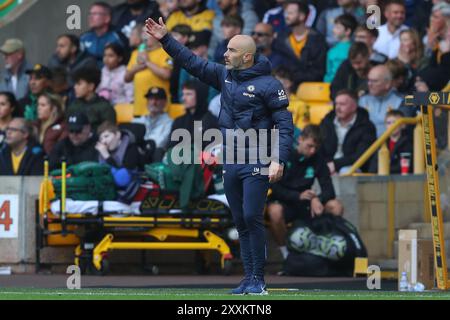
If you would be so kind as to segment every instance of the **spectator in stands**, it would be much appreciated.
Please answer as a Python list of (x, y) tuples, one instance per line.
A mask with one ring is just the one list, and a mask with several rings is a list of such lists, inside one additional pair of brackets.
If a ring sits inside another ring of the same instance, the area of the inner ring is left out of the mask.
[(125, 57), (126, 53), (122, 47), (116, 43), (110, 43), (105, 46), (104, 59), (103, 57), (104, 66), (101, 72), (101, 81), (96, 91), (98, 95), (106, 99), (113, 105), (121, 103), (132, 103), (134, 98), (134, 91), (133, 84), (125, 82), (126, 67), (125, 64)]
[(346, 89), (357, 92), (358, 96), (362, 96), (367, 89), (367, 79), (368, 73), (371, 67), (370, 58), (370, 53), (368, 48), (363, 42), (354, 42), (350, 48), (349, 53), (349, 58), (341, 64), (331, 84), (331, 96), (333, 100), (338, 92), (343, 89)]
[(165, 21), (167, 21), (168, 17), (174, 12), (177, 10), (178, 10), (178, 0), (157, 0), (157, 2), (159, 5), (159, 9), (164, 20)]
[[(97, 60), (86, 51), (80, 47), (80, 42), (79, 38), (75, 35), (71, 34), (63, 34), (58, 37), (57, 42), (55, 53), (53, 54), (48, 63), (48, 67), (51, 69), (60, 68), (64, 68), (69, 76), (70, 75), (80, 68), (96, 66)], [(72, 88), (73, 84), (69, 77), (69, 84)]]
[[(285, 15), (286, 3), (289, 1), (283, 0), (276, 0), (277, 6), (274, 8), (268, 10), (264, 15), (262, 21), (264, 23), (270, 24), (272, 26), (275, 33), (278, 34), (284, 33), (288, 31), (289, 27), (286, 22)], [(314, 1), (314, 5), (308, 2), (309, 13), (307, 17), (306, 24), (307, 27), (312, 27), (316, 18), (317, 14), (315, 5), (317, 4), (317, 1)]]
[[(341, 203), (335, 199), (335, 192), (328, 167), (326, 162), (322, 155), (318, 153), (320, 146), (323, 142), (321, 136), (320, 127), (315, 125), (307, 125), (298, 139), (298, 143), (295, 152), (292, 152), (289, 160), (286, 165), (286, 172), (283, 177), (279, 182), (272, 185), (272, 194), (270, 197), (267, 211), (270, 223), (270, 229), (279, 248), (284, 259), (287, 259), (288, 251), (286, 245), (287, 230), (286, 223), (299, 219), (308, 221), (327, 212), (337, 216), (342, 216), (343, 212), (343, 207)], [(322, 192), (319, 194), (312, 190), (313, 183), (317, 177)]]
[(99, 1), (90, 6), (88, 22), (90, 30), (80, 36), (80, 42), (83, 48), (90, 54), (96, 58), (98, 67), (101, 68), (103, 65), (103, 54), (106, 44), (111, 43), (117, 43), (123, 47), (126, 48), (128, 44), (128, 39), (124, 35), (119, 32), (114, 30), (111, 24), (112, 16), (112, 8), (108, 3)]
[(44, 160), (44, 153), (42, 147), (36, 143), (33, 137), (33, 126), (23, 118), (13, 118), (8, 125), (6, 129), (6, 136), (5, 145), (0, 152), (0, 176), (12, 175), (27, 176), (43, 174)]
[(1, 91), (0, 94), (0, 149), (1, 149), (6, 138), (6, 130), (9, 124), (13, 118), (14, 109), (18, 108), (18, 103), (13, 93), (5, 91)]
[(306, 22), (309, 12), (308, 5), (303, 2), (295, 1), (287, 1), (285, 9), (286, 17), (286, 22), (292, 31), (287, 34), (279, 34), (274, 44), (278, 49), (286, 58), (286, 62), (295, 72), (295, 86), (298, 86), (301, 82), (308, 81), (322, 81), (325, 71), (327, 47), (323, 36), (313, 29), (307, 28)]
[(63, 104), (63, 110), (75, 100), (75, 93), (73, 87), (70, 87), (69, 80), (69, 76), (65, 68), (61, 67), (57, 67), (52, 69), (52, 73), (51, 90), (52, 92), (61, 96)]
[(37, 130), (38, 142), (42, 145), (45, 152), (48, 156), (50, 154), (55, 144), (66, 137), (68, 133), (67, 125), (64, 119), (64, 115), (62, 107), (63, 106), (61, 97), (52, 93), (45, 92), (38, 96), (37, 120), (36, 119), (35, 124)]
[(0, 47), (0, 51), (4, 56), (4, 69), (0, 75), (0, 91), (8, 91), (13, 93), (18, 101), (19, 100), (27, 96), (29, 89), (28, 85), (29, 81), (29, 76), (24, 72), (32, 67), (26, 60), (24, 44), (20, 39), (9, 39)]
[(289, 105), (288, 110), (292, 113), (294, 125), (298, 128), (303, 129), (310, 121), (309, 106), (303, 101), (298, 98), (293, 90), (294, 83), (293, 80), (294, 77), (292, 72), (288, 66), (279, 66), (273, 70), (273, 74), (277, 80), (279, 80), (282, 84), (286, 94), (289, 98)]
[(408, 28), (407, 26), (403, 24), (405, 20), (405, 6), (403, 0), (388, 0), (385, 6), (384, 15), (387, 21), (386, 23), (378, 28), (379, 35), (374, 45), (374, 49), (381, 53), (386, 55), (391, 59), (397, 57), (399, 51), (400, 45), (400, 32)]
[(164, 50), (156, 39), (146, 33), (143, 28), (141, 36), (144, 40), (145, 50), (134, 50), (129, 61), (126, 74), (125, 75), (125, 82), (133, 82), (134, 88), (134, 116), (141, 116), (147, 114), (147, 103), (145, 95), (150, 87), (155, 86), (164, 88), (167, 94), (169, 94), (170, 79), (173, 66), (172, 60)]
[(165, 111), (168, 101), (167, 96), (163, 88), (153, 87), (149, 89), (146, 95), (147, 100), (148, 114), (134, 119), (132, 123), (140, 123), (145, 125), (146, 129), (144, 139), (145, 141), (152, 140), (155, 142), (157, 148), (165, 148), (169, 141), (169, 136), (173, 121)]
[(39, 64), (35, 64), (33, 68), (26, 71), (29, 76), (29, 83), (30, 93), (25, 97), (19, 100), (20, 113), (26, 120), (33, 121), (37, 120), (37, 99), (39, 95), (46, 91), (51, 90), (51, 86), (52, 76), (51, 70), (45, 66)]
[[(324, 156), (331, 174), (333, 175), (347, 172), (349, 168), (371, 145), (376, 139), (376, 129), (374, 124), (370, 121), (368, 111), (358, 106), (358, 97), (354, 92), (347, 90), (341, 90), (336, 94), (335, 103), (335, 109), (325, 116), (320, 125), (323, 137), (322, 152)], [(362, 171), (367, 171), (368, 165), (362, 166)]]
[(352, 43), (351, 41), (352, 35), (357, 25), (356, 19), (350, 14), (345, 14), (338, 16), (335, 20), (335, 24), (333, 29), (333, 33), (337, 41), (333, 47), (328, 50), (327, 55), (326, 69), (326, 73), (324, 77), (324, 82), (331, 83), (339, 67), (348, 57), (348, 53), (350, 49)]
[[(194, 135), (194, 121), (201, 121), (202, 133), (211, 128), (218, 129), (218, 120), (208, 111), (207, 94), (207, 87), (203, 86), (198, 80), (191, 80), (184, 83), (182, 91), (183, 96), (182, 97), (183, 105), (186, 111), (185, 114), (175, 119), (172, 125), (170, 137), (172, 137), (173, 132), (178, 129), (183, 129), (188, 130), (192, 138)], [(170, 138), (168, 148), (175, 146), (180, 141), (175, 141)], [(203, 148), (207, 146), (210, 142), (204, 142)]]
[(138, 47), (143, 41), (142, 36), (141, 38), (143, 28), (143, 24), (136, 24), (132, 29), (130, 33), (129, 40), (129, 47), (131, 51), (138, 49)]
[(178, 0), (178, 6), (179, 10), (176, 11), (171, 14), (168, 19), (166, 25), (170, 32), (176, 25), (180, 24), (184, 24), (189, 25), (194, 32), (203, 31), (208, 31), (210, 36), (213, 28), (213, 20), (215, 16), (214, 11), (207, 9), (205, 4), (206, 0)]
[(220, 41), (215, 50), (213, 60), (218, 63), (224, 64), (224, 54), (227, 50), (228, 43), (233, 37), (242, 33), (243, 25), (244, 22), (242, 18), (238, 16), (233, 16), (229, 15), (224, 17), (221, 24), (221, 28), (223, 36), (223, 40)]
[[(193, 32), (188, 46), (194, 54), (205, 59), (208, 59), (207, 54), (208, 51), (209, 33), (202, 31), (200, 32)], [(179, 82), (179, 88), (178, 90), (179, 94), (179, 98), (182, 102), (182, 90), (185, 82), (192, 80), (198, 79), (189, 73), (185, 69), (181, 69), (180, 73)], [(219, 92), (212, 87), (213, 86), (209, 86), (202, 82), (200, 82), (200, 85), (203, 86), (205, 91), (208, 92), (207, 97), (207, 101), (210, 102)]]
[(104, 122), (98, 129), (98, 140), (94, 148), (98, 151), (98, 159), (99, 163), (107, 164), (115, 168), (125, 168), (131, 170), (137, 170), (140, 163), (140, 155), (136, 144), (134, 135), (130, 132), (125, 130), (121, 131), (115, 124)]
[(102, 123), (107, 121), (112, 123), (116, 123), (116, 112), (109, 102), (96, 94), (96, 89), (100, 82), (101, 74), (97, 68), (86, 68), (82, 69), (79, 69), (73, 76), (75, 87), (76, 100), (68, 107), (66, 114), (69, 117), (79, 112), (85, 113), (88, 118), (93, 130), (96, 130)]
[(419, 34), (413, 29), (405, 29), (400, 34), (400, 45), (399, 52), (397, 58), (407, 66), (411, 71), (415, 71), (421, 69), (425, 66), (424, 52), (424, 48), (423, 44), (420, 39)]
[(86, 161), (98, 161), (98, 154), (95, 148), (97, 141), (96, 135), (92, 132), (90, 123), (88, 118), (83, 112), (79, 112), (73, 114), (67, 118), (68, 136), (56, 144), (49, 157), (49, 166), (50, 170), (60, 168), (62, 158), (64, 158), (68, 166)]
[(369, 117), (376, 127), (377, 136), (380, 136), (385, 130), (384, 120), (386, 115), (386, 112), (392, 109), (401, 109), (406, 116), (414, 116), (414, 109), (410, 107), (404, 106), (402, 97), (394, 90), (392, 74), (386, 65), (379, 65), (374, 67), (369, 71), (368, 80), (368, 92), (369, 93), (359, 98), (359, 105), (364, 108), (369, 112)]
[(388, 60), (387, 56), (373, 49), (374, 44), (378, 36), (378, 31), (376, 28), (370, 29), (365, 25), (361, 25), (356, 28), (354, 35), (354, 42), (362, 42), (366, 44), (368, 48), (370, 56), (370, 61), (372, 65), (383, 64)]
[(403, 62), (398, 59), (390, 60), (385, 64), (389, 70), (392, 76), (392, 85), (394, 89), (401, 95), (405, 95), (410, 93), (414, 91), (415, 77), (413, 72), (409, 69), (407, 67)]
[(358, 0), (337, 0), (338, 7), (325, 9), (325, 10), (321, 12), (316, 23), (316, 29), (324, 36), (329, 47), (333, 47), (336, 43), (340, 41), (338, 37), (334, 31), (336, 18), (344, 14), (348, 14), (354, 17), (357, 23), (361, 24), (366, 22), (365, 12), (364, 11), (359, 4)]
[(112, 15), (111, 24), (117, 28), (120, 32), (128, 38), (130, 38), (133, 28), (138, 24), (144, 23), (147, 18), (150, 17), (154, 19), (158, 19), (161, 15), (158, 7), (159, 7), (157, 2), (153, 0), (126, 0), (125, 2), (120, 4), (116, 6), (112, 9)]
[(257, 49), (257, 51), (267, 57), (270, 61), (272, 65), (272, 68), (276, 68), (280, 65), (285, 63), (284, 57), (277, 49), (273, 44), (275, 39), (273, 29), (270, 24), (262, 23), (258, 23), (255, 27), (252, 33), (252, 36), (255, 42)]
[[(390, 174), (398, 174), (402, 173), (401, 168), (401, 163), (402, 153), (409, 154), (409, 165), (408, 172), (413, 173), (413, 140), (412, 131), (406, 129), (405, 124), (394, 131), (386, 142), (390, 155)], [(391, 110), (387, 112), (385, 119), (385, 125), (388, 130), (398, 119), (404, 118), (404, 114), (398, 110)], [(378, 173), (378, 153), (371, 159), (370, 173)]]
[(242, 26), (240, 34), (250, 35), (253, 30), (255, 26), (259, 21), (258, 15), (254, 12), (252, 3), (248, 1), (234, 0), (218, 0), (217, 2), (220, 8), (220, 13), (215, 15), (213, 22), (213, 28), (211, 40), (209, 47), (208, 55), (213, 57), (217, 48), (223, 40), (228, 39), (222, 32), (224, 18), (227, 16), (239, 16), (242, 20)]
[(450, 18), (450, 3), (444, 2), (439, 2), (433, 5), (431, 15), (429, 19), (429, 26), (427, 30), (427, 33), (423, 40), (426, 50), (426, 54), (429, 58), (432, 56), (434, 51), (440, 51), (440, 41), (444, 39), (446, 34), (447, 26), (447, 22)]
[(422, 70), (418, 71), (418, 76), (425, 82), (429, 90), (434, 91), (438, 91), (442, 89), (447, 85), (450, 80), (450, 73), (447, 71), (450, 70), (450, 18), (447, 18), (447, 24), (446, 29), (442, 38), (432, 52), (431, 57), (429, 60), (429, 64)]
[[(172, 103), (179, 103), (180, 101), (179, 87), (181, 67), (180, 64), (175, 61), (173, 63), (173, 68), (170, 80), (170, 94)], [(171, 34), (177, 41), (186, 46), (188, 43), (192, 34), (192, 30), (190, 26), (181, 24), (182, 25), (177, 25), (172, 29)]]

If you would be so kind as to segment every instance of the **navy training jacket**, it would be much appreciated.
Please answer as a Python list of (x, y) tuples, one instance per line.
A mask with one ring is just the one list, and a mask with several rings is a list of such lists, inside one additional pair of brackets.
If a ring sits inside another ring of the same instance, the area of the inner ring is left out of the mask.
[(211, 62), (195, 55), (187, 48), (174, 39), (171, 35), (167, 34), (160, 41), (165, 51), (187, 71), (209, 85), (221, 92), (221, 108), (218, 121), (222, 132), (227, 129), (270, 129), (275, 128), (279, 130), (279, 159), (272, 159), (278, 161), (287, 162), (292, 148), (294, 127), (291, 113), (287, 109), (289, 101), (281, 83), (271, 75), (271, 63), (264, 55), (255, 56), (255, 63), (252, 67), (242, 70), (229, 70), (223, 65)]

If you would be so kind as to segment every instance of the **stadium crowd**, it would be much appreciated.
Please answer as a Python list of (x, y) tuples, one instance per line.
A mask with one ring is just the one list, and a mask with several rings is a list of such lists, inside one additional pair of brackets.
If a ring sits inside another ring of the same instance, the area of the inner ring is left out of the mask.
[[(89, 30), (80, 36), (63, 32), (56, 40), (54, 53), (49, 59), (33, 66), (27, 62), (26, 44), (19, 39), (8, 39), (0, 47), (5, 63), (0, 78), (0, 175), (39, 175), (43, 173), (43, 162), (46, 155), (52, 168), (59, 168), (63, 156), (69, 165), (87, 161), (96, 161), (116, 167), (138, 170), (151, 161), (160, 161), (166, 150), (174, 144), (169, 138), (175, 129), (184, 128), (194, 132), (193, 121), (202, 121), (204, 130), (218, 127), (217, 121), (220, 111), (220, 96), (216, 90), (199, 81), (174, 62), (157, 41), (146, 33), (144, 23), (146, 19), (163, 17), (173, 37), (197, 55), (218, 63), (224, 63), (223, 56), (232, 37), (241, 33), (253, 36), (259, 53), (271, 60), (274, 76), (281, 81), (290, 99), (290, 107), (298, 133), (291, 160), (284, 178), (274, 186), (268, 209), (271, 228), (284, 256), (286, 256), (284, 221), (292, 221), (300, 213), (315, 217), (325, 211), (342, 216), (343, 207), (336, 199), (330, 176), (345, 172), (397, 118), (415, 116), (417, 110), (403, 104), (405, 94), (416, 91), (443, 90), (448, 86), (450, 78), (450, 1), (442, 0), (288, 0), (168, 0), (164, 1), (128, 0), (114, 8), (106, 2), (95, 2), (89, 9)], [(311, 121), (309, 105), (297, 97), (298, 88), (305, 82), (329, 82), (334, 108), (314, 125)], [(413, 152), (412, 129), (405, 127), (396, 131), (386, 144), (391, 156), (391, 173), (401, 173), (400, 154)], [(119, 113), (132, 104), (132, 119), (127, 123), (118, 123)], [(167, 111), (181, 103), (186, 113), (173, 119)], [(360, 170), (366, 172), (377, 172), (377, 162), (375, 157)], [(369, 5), (380, 5), (381, 17), (366, 13)], [(319, 180), (322, 192), (319, 196), (311, 189), (315, 178)]]

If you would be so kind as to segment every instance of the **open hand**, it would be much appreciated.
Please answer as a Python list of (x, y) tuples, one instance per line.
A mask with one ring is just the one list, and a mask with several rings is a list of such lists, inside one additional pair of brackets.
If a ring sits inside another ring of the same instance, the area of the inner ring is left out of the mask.
[(161, 40), (168, 32), (168, 30), (164, 22), (162, 17), (160, 17), (157, 24), (153, 19), (149, 18), (146, 20), (145, 25), (147, 34), (157, 39), (157, 40)]
[(276, 162), (272, 161), (270, 164), (269, 169), (269, 183), (274, 183), (278, 181), (282, 178), (283, 175), (284, 165), (282, 165)]

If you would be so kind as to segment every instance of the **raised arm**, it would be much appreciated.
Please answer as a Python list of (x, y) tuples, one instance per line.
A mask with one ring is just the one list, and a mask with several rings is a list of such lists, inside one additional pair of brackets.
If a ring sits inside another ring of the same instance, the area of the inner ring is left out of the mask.
[(210, 62), (197, 56), (190, 50), (174, 39), (169, 33), (165, 24), (164, 23), (162, 18), (160, 16), (158, 23), (150, 18), (146, 20), (146, 32), (161, 42), (165, 51), (186, 70), (191, 74), (220, 91), (222, 80), (226, 71), (225, 67), (222, 65)]

